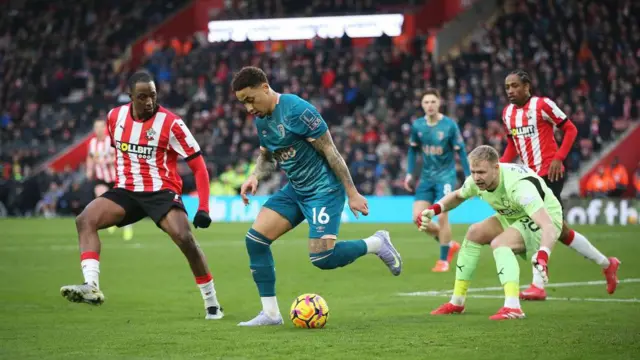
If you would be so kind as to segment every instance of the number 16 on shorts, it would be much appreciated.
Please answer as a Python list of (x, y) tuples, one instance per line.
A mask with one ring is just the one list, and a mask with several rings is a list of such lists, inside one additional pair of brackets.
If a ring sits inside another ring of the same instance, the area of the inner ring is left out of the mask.
[(312, 211), (312, 224), (316, 225), (318, 224), (322, 225), (326, 225), (330, 221), (330, 217), (326, 212), (326, 207), (325, 207), (318, 208), (313, 208)]

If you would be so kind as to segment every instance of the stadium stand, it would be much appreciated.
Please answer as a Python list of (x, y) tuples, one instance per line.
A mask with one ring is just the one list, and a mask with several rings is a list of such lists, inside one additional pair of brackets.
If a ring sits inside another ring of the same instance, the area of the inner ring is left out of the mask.
[[(393, 48), (390, 38), (380, 38), (368, 48), (354, 48), (349, 38), (321, 39), (259, 53), (250, 42), (234, 43), (195, 44), (188, 53), (178, 53), (173, 46), (157, 47), (149, 55), (144, 66), (159, 77), (159, 101), (184, 117), (203, 149), (211, 172), (213, 195), (233, 193), (250, 168), (257, 146), (257, 138), (251, 119), (231, 94), (229, 85), (232, 74), (244, 65), (257, 65), (267, 70), (274, 90), (299, 94), (318, 107), (328, 123), (362, 193), (380, 195), (405, 194), (402, 185), (406, 163), (407, 136), (411, 121), (421, 114), (419, 103), (421, 92), (428, 86), (438, 87), (443, 93), (443, 112), (457, 118), (468, 150), (480, 144), (491, 144), (501, 151), (505, 140), (499, 116), (506, 101), (503, 89), (504, 75), (516, 66), (530, 71), (535, 93), (553, 98), (576, 124), (580, 135), (566, 163), (571, 172), (608, 142), (614, 139), (639, 117), (640, 95), (638, 5), (623, 1), (608, 2), (600, 1), (560, 3), (541, 1), (507, 2), (485, 40), (469, 46), (457, 57), (437, 63), (418, 40), (414, 44), (412, 53)], [(71, 140), (73, 129), (77, 132), (89, 128), (93, 119), (103, 116), (108, 107), (127, 100), (120, 95), (122, 82), (128, 74), (115, 72), (105, 61), (79, 61), (70, 56), (44, 67), (48, 72), (35, 76), (33, 66), (23, 66), (14, 61), (16, 80), (3, 84), (2, 99), (7, 106), (1, 125), (4, 178), (17, 184), (40, 157), (36, 146), (15, 152), (4, 146), (44, 144), (49, 155)], [(263, 2), (233, 1), (232, 11), (223, 14), (226, 18), (367, 12), (372, 1), (314, 1), (309, 4), (295, 1), (275, 0)], [(69, 171), (65, 174), (47, 174), (37, 177), (38, 191), (30, 201), (13, 199), (15, 214), (29, 211), (45, 193), (56, 193), (50, 182), (66, 183), (64, 194), (74, 194), (70, 184), (82, 184), (82, 176)], [(78, 37), (84, 25), (77, 25), (71, 33), (76, 40), (67, 42), (71, 48), (90, 39), (118, 39), (93, 50), (84, 49), (84, 56), (93, 59), (111, 58), (123, 50), (127, 32), (117, 32), (119, 36), (92, 32), (85, 38)], [(73, 106), (35, 92), (25, 79), (46, 79), (51, 93), (57, 94), (76, 83), (77, 73), (86, 73), (84, 95), (90, 102), (79, 102)], [(71, 10), (84, 14), (83, 22), (99, 21), (99, 9), (88, 10), (73, 5)], [(146, 1), (120, 13), (134, 17), (152, 2)], [(275, 177), (259, 190), (268, 194), (284, 180)], [(16, 48), (19, 29), (1, 38)], [(194, 185), (186, 166), (185, 190), (189, 191)], [(152, 22), (157, 22), (167, 12), (154, 8), (158, 14)], [(56, 8), (42, 17), (55, 18)], [(62, 81), (52, 81), (60, 71)], [(112, 25), (98, 29), (119, 28)]]

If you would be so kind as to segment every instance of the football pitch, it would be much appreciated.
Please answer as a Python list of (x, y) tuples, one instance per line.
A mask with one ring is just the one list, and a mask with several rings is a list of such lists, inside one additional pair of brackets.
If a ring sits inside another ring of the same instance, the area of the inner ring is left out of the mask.
[[(436, 243), (410, 225), (381, 225), (343, 224), (340, 239), (359, 239), (386, 227), (404, 260), (403, 274), (395, 278), (376, 256), (365, 256), (347, 267), (328, 271), (316, 269), (308, 260), (307, 229), (304, 224), (272, 245), (276, 266), (278, 299), (286, 324), (278, 327), (240, 328), (237, 323), (254, 317), (261, 307), (249, 268), (243, 239), (249, 224), (214, 224), (208, 229), (194, 231), (211, 266), (225, 318), (218, 321), (205, 321), (202, 299), (183, 256), (169, 238), (147, 220), (135, 225), (135, 239), (124, 243), (120, 230), (112, 235), (102, 231), (101, 286), (107, 300), (102, 307), (69, 303), (58, 294), (61, 285), (82, 283), (74, 219), (0, 220), (0, 359), (46, 358), (139, 359), (165, 358), (178, 359), (275, 359), (312, 358), (335, 359), (413, 358), (420, 359), (640, 359), (640, 227), (583, 227), (579, 230), (606, 254), (616, 256), (623, 262), (618, 273), (621, 281), (614, 296), (607, 295), (600, 268), (559, 243), (550, 258), (550, 301), (522, 303), (527, 319), (498, 322), (488, 320), (502, 305), (500, 286), (491, 250), (485, 248), (467, 302), (466, 314), (434, 318), (428, 312), (447, 300), (456, 272), (437, 274), (430, 271), (439, 253)], [(308, 292), (323, 295), (331, 310), (326, 329), (295, 329), (288, 319), (289, 306), (297, 295)], [(527, 285), (531, 278), (531, 265), (521, 259), (521, 285)], [(454, 226), (454, 239), (461, 240), (467, 226)]]

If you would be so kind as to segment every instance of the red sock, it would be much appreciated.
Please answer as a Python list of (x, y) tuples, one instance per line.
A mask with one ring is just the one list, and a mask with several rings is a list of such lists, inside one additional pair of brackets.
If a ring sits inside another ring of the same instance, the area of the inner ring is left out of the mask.
[(567, 237), (562, 239), (561, 240), (562, 243), (568, 246), (570, 246), (573, 241), (575, 237), (575, 231), (572, 229), (570, 229)]
[(196, 282), (198, 285), (202, 285), (207, 283), (213, 280), (212, 275), (209, 273), (205, 274), (207, 275), (201, 276), (196, 276), (195, 278)]

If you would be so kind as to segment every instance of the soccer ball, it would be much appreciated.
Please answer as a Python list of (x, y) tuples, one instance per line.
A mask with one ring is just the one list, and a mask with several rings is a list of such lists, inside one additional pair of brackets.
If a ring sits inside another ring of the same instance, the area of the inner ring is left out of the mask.
[(296, 328), (323, 328), (328, 320), (329, 310), (327, 303), (320, 295), (314, 294), (304, 294), (297, 297), (292, 304), (290, 314), (290, 318)]

